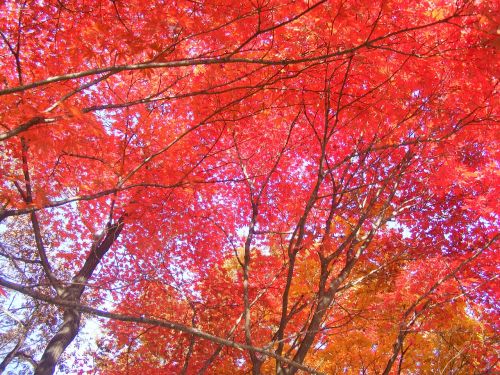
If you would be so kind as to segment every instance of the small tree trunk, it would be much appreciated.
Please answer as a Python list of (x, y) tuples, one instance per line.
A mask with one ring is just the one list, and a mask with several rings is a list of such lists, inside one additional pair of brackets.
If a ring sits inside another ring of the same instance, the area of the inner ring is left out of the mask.
[(19, 340), (15, 347), (11, 350), (0, 364), (0, 374), (4, 372), (6, 368), (10, 363), (16, 356), (18, 352), (21, 348), (25, 340), (26, 336), (27, 335), (23, 335)]

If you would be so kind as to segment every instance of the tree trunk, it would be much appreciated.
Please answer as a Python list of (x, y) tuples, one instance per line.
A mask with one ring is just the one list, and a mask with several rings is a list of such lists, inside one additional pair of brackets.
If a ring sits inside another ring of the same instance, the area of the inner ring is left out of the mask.
[(35, 370), (35, 375), (50, 375), (54, 373), (56, 365), (60, 357), (68, 345), (71, 343), (78, 333), (81, 319), (81, 314), (78, 310), (69, 309), (64, 311), (63, 322), (55, 336), (51, 339), (46, 348), (38, 365)]
[[(113, 225), (108, 225), (107, 230), (98, 238), (94, 242), (83, 266), (73, 279), (71, 285), (64, 290), (60, 297), (65, 300), (79, 303), (86, 286), (98, 264), (112, 245), (120, 233), (123, 227), (123, 216)], [(51, 375), (55, 372), (55, 367), (62, 354), (67, 347), (73, 340), (79, 332), (81, 317), (81, 312), (74, 309), (65, 309), (63, 316), (63, 321), (58, 331), (48, 344), (38, 365), (35, 370), (35, 375)]]

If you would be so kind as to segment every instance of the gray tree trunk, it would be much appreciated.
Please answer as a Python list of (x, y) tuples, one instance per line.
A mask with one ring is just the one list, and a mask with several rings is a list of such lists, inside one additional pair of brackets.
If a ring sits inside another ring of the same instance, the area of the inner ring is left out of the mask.
[(78, 310), (69, 309), (64, 311), (63, 322), (54, 336), (49, 342), (35, 371), (35, 375), (50, 375), (54, 373), (56, 365), (62, 354), (70, 343), (71, 343), (78, 333), (80, 325), (81, 314)]

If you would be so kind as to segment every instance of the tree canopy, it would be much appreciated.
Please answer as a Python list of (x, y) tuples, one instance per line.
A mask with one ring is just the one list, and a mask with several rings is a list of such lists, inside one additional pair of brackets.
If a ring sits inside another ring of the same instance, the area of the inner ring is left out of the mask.
[[(480, 0), (371, 1), (351, 0), (110, 0), (6, 0), (0, 6), (0, 283), (0, 370), (12, 369), (37, 374), (65, 373), (134, 374), (443, 374), (484, 374), (499, 370), (497, 354), (499, 321), (498, 254), (498, 162), (500, 3)], [(74, 343), (97, 338), (96, 350), (80, 351)], [(90, 317), (100, 333), (93, 336), (79, 332)]]

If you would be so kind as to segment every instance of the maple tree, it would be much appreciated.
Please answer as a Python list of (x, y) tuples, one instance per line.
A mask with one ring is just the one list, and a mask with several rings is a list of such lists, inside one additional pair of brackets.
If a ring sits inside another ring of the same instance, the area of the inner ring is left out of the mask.
[[(0, 295), (2, 307), (1, 371), (15, 365), (38, 374), (52, 374), (56, 369), (85, 372), (91, 357), (97, 373), (265, 374), (326, 373), (483, 373), (498, 370), (498, 252), (498, 93), (499, 3), (477, 0), (432, 0), (413, 2), (400, 0), (236, 1), (231, 0), (125, 1), (9, 1), (0, 4), (0, 187)], [(72, 347), (87, 317), (100, 317), (99, 349), (84, 354)]]

